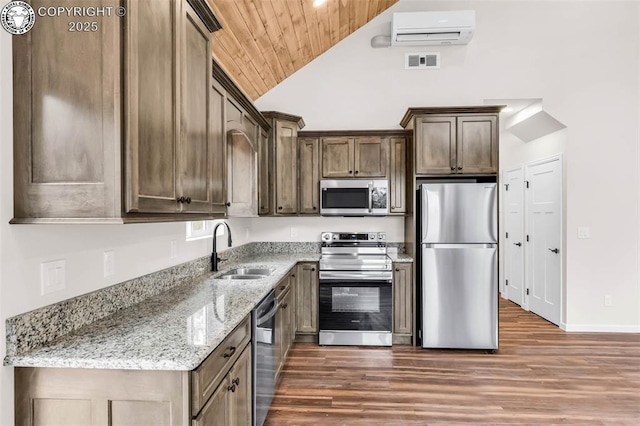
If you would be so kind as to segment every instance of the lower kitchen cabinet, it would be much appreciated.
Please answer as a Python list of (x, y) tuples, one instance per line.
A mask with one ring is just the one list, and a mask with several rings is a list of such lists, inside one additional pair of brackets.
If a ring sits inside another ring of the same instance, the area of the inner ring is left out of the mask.
[(317, 341), (319, 329), (318, 311), (319, 301), (319, 287), (318, 262), (302, 262), (297, 265), (296, 296), (296, 340), (303, 341)]
[(412, 263), (394, 263), (393, 266), (393, 344), (411, 344), (413, 332), (413, 290)]
[(293, 332), (295, 319), (294, 290), (292, 283), (295, 279), (295, 267), (293, 272), (288, 275), (277, 285), (276, 292), (278, 300), (278, 310), (276, 314), (276, 378), (279, 377), (282, 368), (285, 362), (293, 341)]
[(251, 320), (249, 315), (194, 371), (120, 370), (80, 368), (48, 368), (18, 367), (14, 368), (15, 382), (15, 424), (21, 426), (54, 426), (75, 424), (88, 426), (107, 425), (117, 426), (124, 425), (184, 426), (191, 423), (195, 426), (224, 425), (250, 425), (252, 418), (252, 365)]
[(193, 426), (205, 426), (250, 425), (252, 417), (252, 395), (251, 344), (247, 344), (244, 350), (199, 414), (193, 420)]

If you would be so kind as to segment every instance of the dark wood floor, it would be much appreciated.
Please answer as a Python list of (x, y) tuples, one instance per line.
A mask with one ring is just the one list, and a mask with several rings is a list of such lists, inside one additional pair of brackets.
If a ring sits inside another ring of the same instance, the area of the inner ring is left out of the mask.
[(429, 350), (404, 346), (390, 348), (328, 347), (299, 343), (291, 349), (266, 425), (421, 425), (447, 423), (495, 424), (499, 423), (640, 425), (640, 334), (566, 333), (555, 326), (507, 301), (500, 300), (500, 350), (495, 355), (482, 352)]

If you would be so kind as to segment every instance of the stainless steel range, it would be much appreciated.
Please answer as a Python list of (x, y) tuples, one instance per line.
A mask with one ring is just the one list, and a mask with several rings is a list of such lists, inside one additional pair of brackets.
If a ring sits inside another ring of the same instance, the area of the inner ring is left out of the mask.
[(320, 280), (319, 341), (320, 345), (357, 345), (392, 346), (392, 271), (391, 261), (387, 254), (386, 234), (382, 233), (358, 233), (326, 232), (321, 234), (322, 243), (319, 276)]

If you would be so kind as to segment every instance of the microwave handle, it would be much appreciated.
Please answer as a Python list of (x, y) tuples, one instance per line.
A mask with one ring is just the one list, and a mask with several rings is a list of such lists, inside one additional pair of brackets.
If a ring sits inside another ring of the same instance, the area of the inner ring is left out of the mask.
[(369, 196), (368, 203), (368, 207), (369, 213), (372, 213), (373, 192), (373, 182), (369, 182), (368, 187), (368, 192)]

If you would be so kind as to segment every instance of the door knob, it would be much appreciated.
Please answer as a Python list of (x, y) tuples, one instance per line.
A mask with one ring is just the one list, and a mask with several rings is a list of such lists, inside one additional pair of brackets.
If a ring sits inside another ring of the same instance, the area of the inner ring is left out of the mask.
[(228, 202), (224, 204), (226, 205), (224, 206), (230, 207), (231, 203), (230, 202)]
[(553, 249), (549, 248), (548, 250), (556, 254), (560, 253), (559, 252), (559, 249), (557, 248)]
[(520, 242), (516, 243), (514, 243), (514, 245), (519, 247), (522, 246), (522, 243)]

